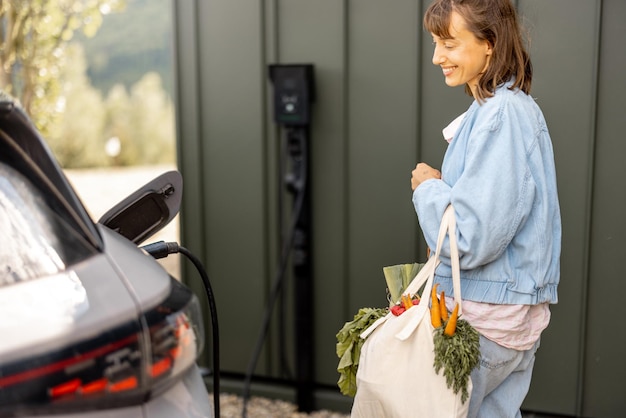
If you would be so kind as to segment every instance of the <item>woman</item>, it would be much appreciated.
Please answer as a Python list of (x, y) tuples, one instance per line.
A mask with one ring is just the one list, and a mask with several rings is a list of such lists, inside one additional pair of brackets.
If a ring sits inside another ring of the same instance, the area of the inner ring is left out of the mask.
[[(448, 127), (453, 130), (440, 172), (425, 163), (418, 163), (412, 174), (413, 203), (426, 241), (430, 249), (435, 247), (439, 224), (446, 207), (452, 203), (455, 210), (459, 245), (464, 318), (480, 333), (481, 366), (472, 372), (473, 391), (471, 396), (469, 417), (521, 417), (520, 407), (529, 389), (535, 356), (541, 333), (548, 325), (550, 318), (549, 304), (556, 303), (560, 269), (561, 224), (552, 144), (542, 112), (529, 94), (532, 80), (532, 66), (523, 42), (516, 11), (509, 0), (435, 0), (424, 15), (424, 27), (432, 34), (434, 45), (433, 64), (441, 67), (447, 86), (462, 86), (475, 99), (465, 114), (457, 120), (458, 127)], [(450, 267), (443, 262), (437, 270), (435, 280), (447, 296), (453, 295)]]

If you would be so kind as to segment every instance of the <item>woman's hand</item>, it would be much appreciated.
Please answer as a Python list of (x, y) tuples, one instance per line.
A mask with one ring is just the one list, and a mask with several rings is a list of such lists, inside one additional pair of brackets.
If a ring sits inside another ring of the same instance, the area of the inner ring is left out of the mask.
[(417, 163), (416, 168), (412, 171), (411, 186), (413, 191), (423, 182), (430, 179), (441, 179), (441, 175), (440, 171), (431, 167), (425, 163)]

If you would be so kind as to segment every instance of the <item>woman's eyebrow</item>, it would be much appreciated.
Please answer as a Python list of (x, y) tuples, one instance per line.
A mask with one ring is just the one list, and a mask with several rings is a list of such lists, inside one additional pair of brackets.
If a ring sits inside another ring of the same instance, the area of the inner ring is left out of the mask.
[(436, 42), (438, 41), (443, 42), (452, 42), (456, 41), (456, 38), (452, 37), (433, 37), (433, 42), (437, 43)]
[(446, 36), (440, 35), (431, 34), (434, 43), (435, 42), (438, 40), (443, 41), (452, 41), (457, 39), (455, 38), (451, 35)]

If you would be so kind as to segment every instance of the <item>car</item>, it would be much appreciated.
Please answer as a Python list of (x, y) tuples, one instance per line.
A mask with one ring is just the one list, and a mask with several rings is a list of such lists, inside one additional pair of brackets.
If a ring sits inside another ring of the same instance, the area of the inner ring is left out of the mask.
[(204, 346), (205, 331), (198, 299), (188, 287), (169, 275), (155, 259), (138, 245), (172, 220), (179, 210), (182, 190), (182, 178), (178, 170), (164, 173), (117, 205), (97, 222), (92, 220), (43, 138), (16, 101), (0, 91), (0, 236), (3, 242), (0, 246), (0, 417), (52, 416), (57, 417), (121, 418), (212, 417), (211, 401), (196, 361)]

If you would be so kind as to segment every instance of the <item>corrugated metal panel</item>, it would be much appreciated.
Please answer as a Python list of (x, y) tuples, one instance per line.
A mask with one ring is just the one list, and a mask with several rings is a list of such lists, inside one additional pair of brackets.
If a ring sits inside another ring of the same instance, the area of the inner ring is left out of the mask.
[(626, 254), (626, 224), (624, 217), (626, 210), (626, 188), (623, 182), (626, 177), (626, 166), (623, 161), (626, 154), (626, 144), (621, 137), (626, 113), (626, 83), (623, 75), (626, 68), (626, 54), (623, 47), (626, 37), (624, 26), (626, 15), (626, 2), (619, 0), (604, 0), (602, 6), (601, 43), (599, 47), (599, 57), (594, 165), (590, 244), (590, 253), (587, 308), (585, 317), (586, 329), (583, 382), (581, 403), (583, 415), (595, 417), (621, 416), (626, 408), (626, 401), (623, 395), (626, 391), (626, 335), (621, 326), (621, 309), (623, 297), (626, 292), (622, 263)]
[(346, 120), (349, 128), (348, 145), (347, 195), (349, 212), (347, 217), (348, 251), (348, 297), (345, 305), (350, 308), (345, 316), (349, 318), (362, 306), (382, 306), (386, 303), (382, 266), (411, 262), (417, 258), (416, 244), (418, 235), (415, 228), (416, 222), (410, 202), (410, 173), (417, 155), (417, 92), (419, 88), (416, 54), (421, 34), (418, 28), (419, 11), (414, 1), (398, 1), (393, 8), (383, 2), (371, 1), (351, 2), (348, 11), (348, 96)]
[(520, 0), (520, 9), (525, 16), (532, 41), (532, 55), (535, 73), (532, 93), (544, 112), (554, 145), (563, 225), (563, 237), (561, 271), (562, 280), (559, 290), (559, 304), (552, 308), (552, 323), (542, 337), (542, 346), (538, 355), (531, 392), (526, 403), (532, 409), (574, 415), (580, 410), (578, 393), (582, 383), (581, 357), (585, 351), (581, 343), (584, 337), (584, 302), (586, 295), (589, 227), (589, 204), (592, 192), (590, 180), (593, 172), (593, 157), (595, 118), (598, 37), (600, 22), (599, 1), (577, 0), (567, 3), (536, 0)]
[[(280, 202), (280, 132), (271, 121), (271, 89), (265, 71), (269, 63), (314, 63), (318, 93), (311, 136), (314, 240), (316, 383), (333, 387), (336, 381), (335, 333), (361, 306), (385, 304), (382, 266), (423, 259), (424, 249), (410, 199), (410, 171), (419, 160), (439, 165), (446, 147), (440, 130), (471, 103), (461, 88), (447, 89), (437, 68), (431, 64), (431, 38), (421, 30), (421, 16), (429, 1), (323, 0), (280, 0), (250, 1), (207, 0), (174, 2), (177, 19), (179, 158), (185, 181), (185, 201), (181, 229), (186, 246), (202, 253), (214, 283), (221, 323), (223, 368), (226, 372), (245, 373), (275, 271), (281, 232), (281, 215), (289, 216), (289, 201)], [(618, 123), (624, 117), (626, 83), (620, 75), (626, 67), (624, 49), (626, 12), (623, 0), (517, 0), (531, 38), (535, 78), (532, 92), (546, 115), (554, 143), (564, 224), (560, 300), (553, 310), (553, 320), (543, 339), (526, 408), (539, 411), (582, 416), (616, 416), (623, 407), (625, 335), (605, 334), (604, 325), (618, 311), (619, 297), (626, 289), (616, 260), (626, 252), (619, 234), (625, 222), (611, 223), (625, 208), (623, 189), (619, 182), (625, 175), (620, 159), (625, 154)], [(293, 361), (291, 328), (285, 331), (286, 341), (280, 342), (279, 321), (276, 317), (257, 374), (278, 378), (289, 377), (279, 347), (284, 344), (287, 364)], [(287, 286), (285, 318), (287, 327), (293, 301)], [(246, 299), (245, 312), (235, 300)]]

